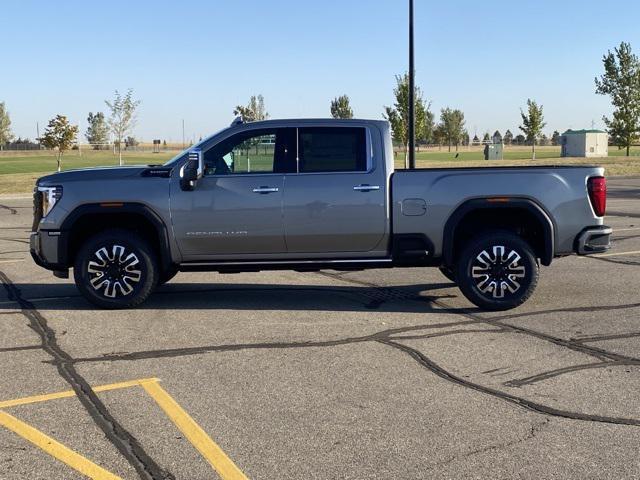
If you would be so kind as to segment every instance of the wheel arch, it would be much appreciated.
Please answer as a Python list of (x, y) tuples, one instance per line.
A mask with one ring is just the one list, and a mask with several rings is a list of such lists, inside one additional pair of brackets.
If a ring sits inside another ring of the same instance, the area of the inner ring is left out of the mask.
[[(550, 265), (554, 257), (555, 247), (555, 235), (556, 229), (551, 216), (535, 201), (529, 198), (511, 197), (486, 197), (468, 200), (459, 206), (449, 218), (445, 226), (443, 240), (443, 259), (445, 265), (452, 265), (462, 245), (462, 235), (469, 232), (473, 232), (475, 227), (485, 231), (494, 228), (504, 228), (513, 230), (530, 243), (542, 264), (546, 266)], [(497, 213), (503, 214), (496, 218)]]
[(160, 267), (164, 270), (168, 269), (172, 264), (170, 241), (167, 227), (159, 215), (146, 205), (137, 203), (101, 203), (82, 205), (73, 210), (65, 219), (61, 226), (62, 234), (59, 246), (59, 255), (68, 266), (74, 265), (75, 254), (80, 244), (91, 236), (105, 230), (112, 228), (119, 228), (132, 230), (137, 232), (150, 243), (160, 262)]

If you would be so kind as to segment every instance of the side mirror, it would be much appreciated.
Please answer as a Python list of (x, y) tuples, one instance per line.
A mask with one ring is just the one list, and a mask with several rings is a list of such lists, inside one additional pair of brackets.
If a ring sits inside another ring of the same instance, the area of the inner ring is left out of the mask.
[(197, 183), (204, 175), (204, 165), (203, 154), (200, 149), (190, 151), (189, 154), (188, 159), (182, 167), (180, 171), (180, 186), (183, 191), (192, 191), (196, 188)]

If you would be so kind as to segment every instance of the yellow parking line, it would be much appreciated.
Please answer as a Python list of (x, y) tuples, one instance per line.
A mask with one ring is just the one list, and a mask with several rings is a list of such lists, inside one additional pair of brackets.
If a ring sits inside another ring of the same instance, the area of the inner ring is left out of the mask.
[(592, 256), (596, 258), (607, 257), (619, 256), (630, 255), (635, 255), (640, 254), (640, 249), (639, 251), (621, 252), (616, 253), (602, 254), (594, 255)]
[[(0, 408), (7, 408), (22, 405), (43, 402), (51, 400), (74, 397), (76, 395), (75, 391), (66, 391), (50, 394), (33, 396), (0, 402)], [(159, 379), (152, 378), (148, 379), (143, 379), (100, 386), (91, 389), (95, 392), (102, 392), (139, 386), (149, 382), (157, 382)]]
[(190, 442), (210, 464), (217, 472), (223, 480), (247, 480), (247, 478), (242, 472), (224, 452), (180, 406), (157, 382), (147, 382), (141, 385), (145, 390), (156, 402)]
[(0, 425), (5, 427), (33, 444), (55, 458), (63, 462), (75, 470), (92, 479), (99, 480), (121, 480), (119, 476), (114, 475), (80, 455), (74, 452), (52, 438), (3, 411), (0, 411)]

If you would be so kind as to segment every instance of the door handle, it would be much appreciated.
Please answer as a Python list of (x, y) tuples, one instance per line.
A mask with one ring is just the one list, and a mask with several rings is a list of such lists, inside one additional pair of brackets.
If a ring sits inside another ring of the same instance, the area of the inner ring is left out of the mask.
[(355, 186), (352, 188), (356, 191), (365, 192), (375, 191), (379, 191), (381, 187), (376, 185), (366, 185), (361, 185)]
[(279, 188), (275, 187), (270, 187), (264, 186), (262, 187), (254, 188), (252, 193), (265, 194), (275, 193), (279, 192)]

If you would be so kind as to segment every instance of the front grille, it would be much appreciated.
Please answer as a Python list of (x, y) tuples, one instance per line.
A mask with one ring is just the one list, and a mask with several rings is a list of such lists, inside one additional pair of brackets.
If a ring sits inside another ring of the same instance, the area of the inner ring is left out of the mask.
[(33, 198), (34, 203), (33, 207), (34, 217), (32, 228), (32, 232), (37, 232), (39, 224), (43, 216), (42, 207), (42, 197), (43, 193), (39, 191), (37, 186), (35, 187)]

